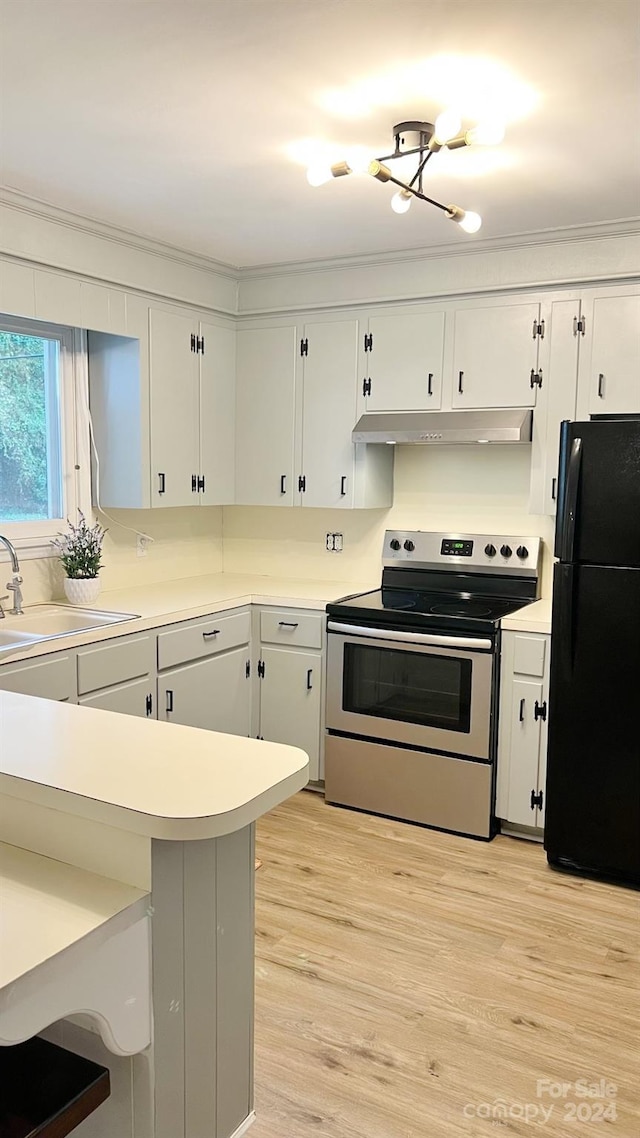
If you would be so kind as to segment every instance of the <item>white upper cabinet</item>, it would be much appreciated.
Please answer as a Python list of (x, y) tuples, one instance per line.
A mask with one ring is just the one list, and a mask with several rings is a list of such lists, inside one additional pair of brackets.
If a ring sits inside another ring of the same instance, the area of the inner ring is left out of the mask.
[(294, 493), (294, 451), (297, 332), (295, 324), (264, 328), (240, 328), (237, 334), (236, 421), (236, 500), (240, 505), (292, 505)]
[(127, 335), (127, 298), (125, 293), (121, 290), (106, 287), (95, 283), (81, 281), (80, 286), (80, 326), (87, 329), (113, 333), (119, 335)]
[(580, 392), (580, 416), (640, 412), (640, 290), (632, 285), (585, 291), (583, 303), (585, 331), (581, 352), (579, 384)]
[(235, 494), (235, 402), (236, 334), (232, 327), (200, 323), (200, 333), (205, 349), (200, 355), (200, 453), (199, 474), (202, 480), (200, 498), (203, 505), (229, 504), (234, 502)]
[(454, 314), (453, 351), (453, 383), (452, 404), (453, 408), (502, 408), (535, 406), (540, 377), (538, 371), (538, 346), (540, 339), (537, 330), (540, 319), (540, 303), (528, 301), (518, 302), (512, 301), (487, 305), (479, 304), (457, 309)]
[(441, 407), (445, 320), (445, 312), (425, 308), (419, 312), (406, 313), (397, 311), (370, 317), (367, 332), (368, 340), (364, 347), (364, 391), (367, 411), (437, 410)]
[(581, 345), (581, 304), (578, 294), (571, 297), (550, 297), (542, 306), (545, 333), (539, 349), (539, 372), (545, 377), (539, 392), (535, 413), (532, 449), (530, 499), (529, 508), (531, 513), (553, 515), (556, 511), (560, 424), (564, 419), (576, 419), (578, 362)]
[(358, 363), (361, 329), (359, 320), (335, 320), (304, 325), (301, 341), (302, 376), (302, 443), (300, 489), (300, 503), (305, 506), (332, 508), (382, 507), (391, 505), (393, 455), (387, 446), (354, 445), (351, 437), (358, 415)]
[(157, 506), (183, 506), (197, 503), (197, 480), (199, 473), (199, 360), (195, 350), (194, 322), (190, 316), (149, 309), (150, 350), (152, 501)]

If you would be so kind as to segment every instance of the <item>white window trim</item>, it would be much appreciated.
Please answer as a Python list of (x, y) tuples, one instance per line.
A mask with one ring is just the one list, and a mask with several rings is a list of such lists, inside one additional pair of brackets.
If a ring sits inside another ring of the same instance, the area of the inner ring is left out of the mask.
[[(60, 444), (62, 472), (62, 495), (66, 517), (38, 521), (12, 522), (0, 520), (0, 532), (13, 543), (21, 561), (58, 556), (51, 542), (66, 525), (67, 518), (76, 519), (78, 508), (91, 517), (91, 473), (88, 419), (88, 362), (86, 333), (81, 330), (28, 319), (20, 319), (2, 315), (0, 319), (2, 329), (21, 334), (54, 338), (60, 342), (61, 437)], [(0, 545), (0, 562), (9, 562), (9, 556), (4, 546)]]

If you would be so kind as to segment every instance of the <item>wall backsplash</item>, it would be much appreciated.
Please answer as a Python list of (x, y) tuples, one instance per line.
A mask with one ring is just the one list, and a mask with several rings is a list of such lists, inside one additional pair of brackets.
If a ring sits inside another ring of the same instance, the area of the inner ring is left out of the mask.
[[(148, 511), (110, 510), (115, 520), (148, 533), (154, 540), (145, 557), (137, 557), (135, 534), (121, 528), (101, 515), (100, 520), (108, 529), (104, 546), (104, 566), (101, 572), (103, 590), (155, 583), (159, 581), (219, 572), (222, 568), (222, 509), (215, 507), (197, 507), (185, 509), (168, 509)], [(63, 596), (61, 569), (56, 558), (22, 560), (21, 569), (24, 580), (23, 592), (26, 604), (31, 604)]]
[[(400, 446), (396, 447), (394, 505), (390, 510), (349, 511), (247, 507), (224, 507), (224, 571), (347, 581), (374, 585), (379, 579), (383, 536), (385, 528), (403, 528), (505, 533), (542, 536), (545, 544), (542, 593), (550, 593), (553, 537), (553, 519), (528, 513), (531, 449), (526, 446)], [(344, 536), (344, 551), (338, 554), (325, 551), (325, 532), (340, 531)]]

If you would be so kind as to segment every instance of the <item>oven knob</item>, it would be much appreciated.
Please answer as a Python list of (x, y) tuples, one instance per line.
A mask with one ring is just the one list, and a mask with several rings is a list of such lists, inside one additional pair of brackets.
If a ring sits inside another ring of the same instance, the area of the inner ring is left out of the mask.
[(397, 551), (401, 548), (401, 544), (399, 540), (393, 538), (390, 542), (390, 548), (395, 551)]
[(518, 557), (523, 560), (527, 558), (529, 554), (528, 549), (522, 545), (518, 547), (516, 552)]
[(512, 554), (512, 550), (510, 546), (506, 544), (502, 546), (500, 551), (502, 556), (506, 558), (510, 557)]
[(485, 546), (484, 552), (487, 556), (493, 558), (496, 554), (496, 549), (494, 545), (490, 543)]
[(409, 552), (414, 551), (415, 547), (414, 541), (409, 540), (404, 541), (404, 549)]

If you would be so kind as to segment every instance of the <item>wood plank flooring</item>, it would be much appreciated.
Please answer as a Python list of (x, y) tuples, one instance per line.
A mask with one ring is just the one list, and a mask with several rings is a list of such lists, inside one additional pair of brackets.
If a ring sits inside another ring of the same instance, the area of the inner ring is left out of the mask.
[[(640, 1057), (638, 1036), (640, 931), (637, 893), (549, 870), (541, 846), (503, 836), (485, 844), (325, 805), (321, 797), (304, 791), (259, 822), (256, 852), (264, 863), (257, 877), (256, 1099), (257, 1118), (251, 1138), (478, 1138), (497, 1134), (629, 1138), (640, 1136), (637, 1084)], [(572, 1085), (562, 1098), (536, 1094), (541, 1078), (556, 1084), (605, 1080), (618, 1088), (613, 1098), (579, 1097)]]

